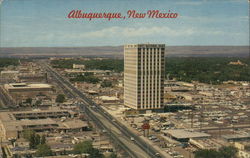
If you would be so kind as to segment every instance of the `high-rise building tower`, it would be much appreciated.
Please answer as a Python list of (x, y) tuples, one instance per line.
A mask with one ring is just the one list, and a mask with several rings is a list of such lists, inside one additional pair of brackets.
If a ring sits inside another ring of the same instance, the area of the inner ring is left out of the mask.
[(165, 49), (165, 44), (130, 44), (124, 46), (124, 105), (134, 109), (141, 110), (146, 110), (161, 109), (163, 108), (164, 94), (164, 71), (165, 63), (164, 59)]

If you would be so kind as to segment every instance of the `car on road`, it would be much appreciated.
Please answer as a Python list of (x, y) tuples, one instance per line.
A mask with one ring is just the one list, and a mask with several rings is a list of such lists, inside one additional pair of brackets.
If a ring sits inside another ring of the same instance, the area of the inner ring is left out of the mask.
[(154, 142), (159, 142), (161, 141), (157, 138), (152, 141)]
[(153, 135), (149, 136), (150, 141), (151, 140), (154, 140), (158, 138), (154, 135)]
[(155, 153), (155, 156), (158, 158), (160, 158), (161, 157), (159, 153)]

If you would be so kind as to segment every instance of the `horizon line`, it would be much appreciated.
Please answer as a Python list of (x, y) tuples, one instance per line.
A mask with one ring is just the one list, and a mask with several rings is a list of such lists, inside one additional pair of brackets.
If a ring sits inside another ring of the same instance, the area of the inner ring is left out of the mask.
[[(126, 44), (122, 45), (110, 45), (94, 46), (19, 46), (5, 47), (1, 47), (0, 45), (0, 49), (3, 48), (76, 48), (91, 47), (118, 47), (126, 45)], [(233, 46), (237, 47), (241, 46), (242, 47), (246, 47), (246, 46), (250, 47), (250, 45), (166, 45), (166, 47), (181, 47), (188, 46), (192, 47), (190, 46), (200, 47), (209, 46), (209, 47), (213, 46), (217, 47), (218, 46), (225, 46), (223, 47), (229, 46)], [(151, 43), (154, 44), (158, 44), (156, 43)], [(136, 42), (135, 44), (137, 44)]]

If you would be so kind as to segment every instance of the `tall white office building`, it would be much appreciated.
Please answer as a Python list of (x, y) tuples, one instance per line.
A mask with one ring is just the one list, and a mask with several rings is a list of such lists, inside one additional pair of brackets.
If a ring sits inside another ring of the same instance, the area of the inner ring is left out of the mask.
[(127, 106), (137, 110), (146, 110), (161, 109), (163, 108), (164, 94), (164, 73), (165, 63), (164, 59), (165, 49), (165, 44), (130, 44), (124, 46), (124, 102), (125, 106)]

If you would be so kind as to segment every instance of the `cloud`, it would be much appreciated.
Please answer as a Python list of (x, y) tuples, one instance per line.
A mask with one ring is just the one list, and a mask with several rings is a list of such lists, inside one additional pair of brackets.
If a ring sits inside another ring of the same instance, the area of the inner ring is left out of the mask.
[[(249, 21), (249, 16), (243, 16), (239, 17), (240, 20), (243, 21)], [(249, 1), (250, 1), (250, 0), (249, 0)]]
[(174, 4), (179, 5), (186, 5), (197, 6), (203, 4), (204, 1), (179, 1)]
[[(246, 1), (247, 0), (227, 0), (230, 2), (241, 2), (245, 3)], [(249, 3), (250, 0), (248, 0)]]
[(227, 23), (231, 22), (232, 23), (238, 21), (243, 21), (241, 22), (249, 21), (249, 16), (236, 16), (226, 17), (224, 18), (213, 16), (214, 17), (210, 16), (211, 17), (205, 16), (180, 16), (179, 18), (183, 20), (189, 21), (191, 22), (208, 23)]
[(188, 38), (192, 36), (210, 36), (223, 35), (226, 33), (225, 32), (218, 30), (213, 30), (202, 28), (196, 28), (192, 27), (186, 28), (185, 27), (181, 28), (171, 28), (166, 26), (134, 27), (111, 26), (111, 27), (101, 29), (94, 31), (85, 32), (79, 33), (74, 32), (54, 33), (56, 32), (50, 33), (45, 33), (36, 37), (34, 40), (41, 41), (61, 41), (66, 39), (69, 41), (76, 41), (83, 40), (94, 41), (105, 40), (107, 41), (115, 39), (149, 39), (172, 38)]
[(129, 42), (157, 41), (161, 42), (162, 40), (181, 39), (185, 39), (205, 37), (224, 37), (224, 35), (228, 35), (224, 32), (219, 30), (214, 30), (202, 28), (171, 28), (166, 26), (136, 27), (131, 27), (114, 26), (105, 28), (94, 31), (84, 32), (78, 33), (80, 32), (50, 32), (52, 33), (41, 32), (33, 37), (33, 41), (38, 44), (46, 42), (45, 41), (51, 44), (55, 42), (68, 45), (76, 46), (79, 45), (109, 45), (109, 44)]
[[(138, 43), (147, 41), (152, 42), (165, 42), (167, 41), (173, 45), (182, 45), (184, 40), (184, 44), (199, 44), (205, 42), (204, 44), (210, 43), (220, 44), (224, 44), (225, 39), (231, 40), (229, 39), (235, 40), (232, 42), (240, 42), (234, 39), (243, 39), (246, 35), (245, 33), (237, 32), (228, 32), (223, 30), (217, 29), (198, 27), (180, 28), (164, 26), (150, 26), (132, 27), (112, 26), (107, 28), (103, 28), (95, 31), (90, 30), (89, 32), (70, 32), (72, 31), (64, 32), (52, 32), (40, 31), (39, 33), (33, 34), (25, 38), (23, 36), (19, 35), (14, 38), (9, 38), (1, 39), (2, 45), (7, 46), (11, 45), (18, 46), (27, 46), (31, 45), (40, 46), (73, 46), (110, 45), (114, 45), (133, 42)], [(221, 43), (216, 42), (218, 40), (224, 41)], [(213, 39), (210, 41), (206, 41), (206, 39)]]
[[(184, 5), (193, 6), (197, 6), (207, 3), (214, 3), (214, 1), (210, 0), (211, 1), (207, 0), (203, 0), (197, 1), (187, 0), (189, 1), (179, 1), (174, 4), (179, 5)], [(221, 1), (217, 1), (215, 2), (224, 3), (230, 3), (228, 2), (235, 3), (243, 3), (241, 2), (245, 3), (246, 1), (247, 0), (219, 0)], [(247, 1), (249, 2), (250, 2), (250, 0)]]
[(181, 36), (200, 35), (220, 35), (225, 33), (219, 30), (210, 30), (204, 29), (204, 30), (196, 28), (178, 28), (180, 29), (174, 28), (174, 29), (166, 26), (162, 26), (142, 27), (122, 27), (114, 26), (112, 27), (106, 28), (94, 31), (92, 31), (76, 35), (79, 37), (98, 38), (111, 37), (115, 36), (116, 37), (118, 36), (122, 38), (123, 37), (127, 38), (140, 37), (159, 36), (168, 36), (177, 37)]
[(222, 19), (219, 18), (216, 18), (205, 16), (181, 16), (179, 17), (183, 20), (194, 21), (198, 22), (196, 21), (201, 22), (209, 22), (207, 23), (214, 22)]

